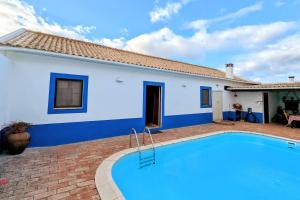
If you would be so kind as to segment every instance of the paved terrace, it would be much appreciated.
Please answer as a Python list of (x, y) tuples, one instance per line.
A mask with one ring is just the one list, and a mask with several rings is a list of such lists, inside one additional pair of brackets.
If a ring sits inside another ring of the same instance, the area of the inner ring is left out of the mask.
[[(120, 151), (129, 147), (128, 136), (121, 136), (93, 141), (47, 148), (33, 149), (26, 150), (23, 154), (16, 156), (12, 156), (0, 158), (0, 178), (7, 178), (9, 182), (6, 186), (0, 185), (0, 199), (25, 199), (29, 200), (42, 199), (100, 199), (95, 186), (94, 179), (96, 169), (103, 160), (115, 152)], [(264, 125), (240, 122), (233, 126), (213, 124), (168, 130), (154, 135), (154, 140), (158, 142), (181, 138), (215, 131), (226, 130), (238, 130), (262, 132), (267, 134), (281, 136), (300, 140), (300, 129), (294, 129), (274, 124)]]

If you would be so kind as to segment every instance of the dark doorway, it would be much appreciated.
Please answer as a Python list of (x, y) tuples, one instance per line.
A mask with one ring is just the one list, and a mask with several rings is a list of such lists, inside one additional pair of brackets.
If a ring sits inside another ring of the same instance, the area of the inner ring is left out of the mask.
[(264, 107), (264, 121), (265, 123), (269, 123), (269, 104), (268, 97), (268, 93), (264, 93), (263, 95)]
[(159, 86), (155, 86), (149, 85), (147, 86), (146, 87), (146, 126), (151, 127), (149, 128), (156, 127), (160, 127), (161, 125), (161, 87)]

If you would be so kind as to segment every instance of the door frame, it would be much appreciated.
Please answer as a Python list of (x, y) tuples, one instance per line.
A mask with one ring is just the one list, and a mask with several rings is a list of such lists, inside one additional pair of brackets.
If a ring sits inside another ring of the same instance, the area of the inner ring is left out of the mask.
[(145, 128), (146, 126), (146, 92), (147, 86), (158, 86), (162, 89), (160, 89), (161, 92), (160, 97), (161, 95), (160, 105), (161, 103), (161, 107), (160, 116), (161, 114), (160, 121), (160, 127), (150, 128), (149, 129), (153, 130), (153, 131), (162, 129), (164, 124), (163, 124), (165, 116), (164, 111), (164, 107), (165, 87), (165, 83), (161, 82), (144, 81), (143, 84), (143, 124)]
[(220, 113), (221, 115), (221, 120), (223, 120), (223, 91), (219, 90), (214, 90), (216, 91), (212, 91), (211, 100), (212, 98), (212, 105), (211, 103), (212, 107), (213, 120), (214, 122), (214, 102), (215, 100), (214, 93), (220, 93), (221, 95), (221, 109)]
[[(267, 92), (263, 92), (263, 122), (266, 123), (270, 123), (270, 117), (269, 102), (269, 93)], [(267, 108), (265, 104), (267, 103)], [(267, 111), (267, 116), (266, 113), (266, 109)], [(267, 98), (267, 102), (265, 102), (266, 100)], [(267, 121), (266, 119), (267, 117)]]

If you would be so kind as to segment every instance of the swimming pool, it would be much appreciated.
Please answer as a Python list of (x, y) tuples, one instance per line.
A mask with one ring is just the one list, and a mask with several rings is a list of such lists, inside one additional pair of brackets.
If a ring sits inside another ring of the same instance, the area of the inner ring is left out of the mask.
[(263, 199), (261, 200), (273, 199), (300, 199), (300, 154), (299, 143), (291, 144), (286, 140), (254, 134), (237, 132), (226, 132), (228, 133), (219, 134), (160, 147), (156, 149), (156, 164), (140, 169), (138, 159), (138, 153), (131, 153), (122, 157), (116, 161), (112, 168), (111, 174), (114, 181), (125, 199), (130, 200), (174, 200), (207, 199), (212, 200), (217, 199), (244, 200)]

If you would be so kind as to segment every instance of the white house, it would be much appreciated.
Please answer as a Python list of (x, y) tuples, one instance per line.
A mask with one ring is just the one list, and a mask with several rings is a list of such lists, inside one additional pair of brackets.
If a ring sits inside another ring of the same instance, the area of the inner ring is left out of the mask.
[[(242, 104), (245, 112), (251, 108), (259, 123), (264, 122), (264, 93), (269, 92), (261, 89), (262, 85), (233, 76), (233, 64), (227, 64), (225, 72), (215, 69), (165, 59), (107, 47), (92, 43), (22, 29), (0, 38), (0, 127), (14, 121), (26, 121), (33, 125), (30, 131), (32, 138), (30, 146), (48, 146), (82, 141), (113, 136), (128, 134), (131, 128), (135, 128), (141, 132), (145, 126), (155, 129), (164, 129), (209, 123), (215, 120), (235, 118), (235, 114), (231, 104), (238, 103)], [(270, 96), (269, 101), (278, 102), (271, 105), (280, 104), (277, 92), (274, 97)], [(294, 83), (295, 87), (286, 89), (300, 89), (300, 84)]]

